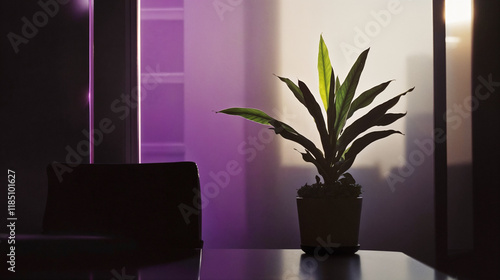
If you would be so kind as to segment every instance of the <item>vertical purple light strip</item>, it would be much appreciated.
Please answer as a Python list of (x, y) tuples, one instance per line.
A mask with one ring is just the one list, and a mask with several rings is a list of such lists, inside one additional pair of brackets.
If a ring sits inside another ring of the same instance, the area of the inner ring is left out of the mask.
[(94, 76), (93, 62), (94, 54), (93, 49), (94, 43), (93, 45), (94, 35), (94, 2), (93, 0), (89, 0), (88, 10), (89, 8), (89, 138), (89, 162), (94, 164), (94, 140), (93, 142), (94, 134), (94, 108), (93, 104), (94, 100)]
[(137, 110), (138, 142), (138, 162), (142, 164), (142, 145), (141, 114), (141, 110), (142, 102), (141, 104), (142, 96), (142, 90), (141, 55), (141, 0), (137, 0), (137, 76), (138, 74), (137, 81), (137, 93), (138, 97), (137, 100), (138, 104), (137, 105)]

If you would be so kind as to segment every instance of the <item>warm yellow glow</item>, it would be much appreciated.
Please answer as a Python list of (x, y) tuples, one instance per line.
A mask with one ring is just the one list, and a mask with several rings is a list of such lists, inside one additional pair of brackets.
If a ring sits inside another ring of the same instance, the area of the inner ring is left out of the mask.
[(447, 24), (452, 23), (461, 23), (470, 22), (472, 17), (472, 0), (445, 0), (445, 18)]
[(460, 42), (461, 40), (461, 38), (460, 37), (452, 36), (446, 36), (445, 40), (446, 42), (447, 43), (456, 44)]
[[(471, 67), (472, 43), (471, 0), (446, 0), (446, 63), (447, 73), (446, 77), (447, 83), (447, 105), (448, 143), (447, 141), (448, 164), (469, 164), (472, 160), (472, 133), (471, 112), (472, 108), (469, 101), (471, 85)], [(464, 113), (460, 115), (460, 123), (452, 121), (458, 121), (456, 113), (460, 107), (469, 108)]]

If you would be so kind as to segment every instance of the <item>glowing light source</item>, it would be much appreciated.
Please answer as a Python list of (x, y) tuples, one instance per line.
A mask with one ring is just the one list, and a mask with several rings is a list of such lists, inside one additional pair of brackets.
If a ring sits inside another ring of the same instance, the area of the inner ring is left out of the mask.
[(138, 102), (137, 107), (137, 113), (138, 149), (138, 162), (141, 163), (142, 161), (142, 136), (141, 138), (142, 133), (141, 128), (141, 105), (142, 95), (141, 91), (142, 87), (141, 72), (141, 18), (141, 0), (138, 0), (137, 3), (137, 59), (137, 88), (138, 88), (137, 92), (138, 96), (137, 101)]
[(448, 43), (458, 43), (462, 40), (461, 39), (460, 37), (452, 36), (446, 36), (445, 40), (447, 44)]
[[(446, 63), (447, 73), (446, 77), (447, 83), (447, 108), (456, 108), (457, 104), (464, 104), (465, 100), (470, 99), (470, 94), (472, 70), (471, 66), (472, 60), (472, 0), (446, 0), (445, 5), (446, 13)], [(448, 164), (470, 164), (472, 160), (472, 131), (471, 114), (470, 110), (465, 110), (467, 111), (460, 115), (461, 121), (459, 126), (453, 125), (453, 114), (447, 114), (449, 128), (448, 131), (448, 143), (447, 141)]]
[[(88, 0), (89, 24), (89, 93), (88, 97), (89, 101), (89, 135), (93, 134), (94, 124), (93, 126), (94, 118), (94, 112), (93, 108), (94, 94), (93, 58), (93, 36), (94, 38), (93, 18), (94, 14), (93, 13), (93, 0)], [(89, 162), (92, 163), (94, 162), (94, 148), (93, 137), (89, 137)]]
[(445, 18), (447, 24), (452, 23), (461, 23), (470, 22), (472, 18), (472, 0), (446, 0), (445, 5)]

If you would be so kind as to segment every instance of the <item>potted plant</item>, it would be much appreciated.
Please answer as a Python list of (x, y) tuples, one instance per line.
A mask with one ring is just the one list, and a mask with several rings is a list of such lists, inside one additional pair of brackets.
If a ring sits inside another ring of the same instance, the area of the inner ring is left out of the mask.
[(369, 105), (379, 94), (385, 90), (392, 80), (377, 85), (361, 93), (355, 98), (356, 89), (368, 55), (369, 48), (362, 52), (351, 68), (345, 80), (341, 83), (339, 77), (335, 75), (330, 60), (327, 47), (322, 36), (320, 36), (318, 60), (319, 91), (324, 108), (324, 112), (305, 83), (299, 80), (297, 85), (286, 77), (277, 77), (286, 84), (298, 101), (304, 105), (313, 119), (321, 140), (321, 149), (289, 125), (274, 118), (260, 110), (251, 108), (231, 108), (219, 111), (221, 113), (236, 115), (261, 124), (268, 126), (284, 138), (299, 144), (305, 149), (301, 154), (304, 161), (314, 164), (323, 181), (316, 175), (316, 182), (311, 185), (307, 184), (298, 189), (297, 202), (301, 243), (301, 248), (307, 253), (316, 253), (320, 250), (328, 253), (343, 252), (353, 253), (359, 249), (358, 238), (362, 202), (361, 189), (351, 174), (347, 172), (360, 152), (367, 146), (375, 141), (393, 134), (403, 134), (395, 130), (366, 131), (377, 126), (386, 126), (405, 116), (407, 113), (386, 113), (391, 108), (397, 104), (401, 97), (414, 89), (414, 87), (378, 105), (346, 126), (346, 121), (351, 118), (356, 111)]

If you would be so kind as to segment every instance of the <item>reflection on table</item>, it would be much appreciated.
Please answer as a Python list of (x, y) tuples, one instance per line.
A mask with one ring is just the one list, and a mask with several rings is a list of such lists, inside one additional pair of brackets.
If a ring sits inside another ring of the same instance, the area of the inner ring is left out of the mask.
[[(52, 279), (127, 280), (208, 279), (213, 280), (234, 279), (286, 279), (290, 280), (307, 279), (379, 279), (383, 280), (394, 279), (430, 279), (441, 280), (452, 278), (400, 252), (374, 251), (359, 251), (353, 255), (330, 256), (326, 255), (307, 255), (298, 249), (207, 249), (173, 250), (159, 254), (158, 251), (134, 250), (133, 245), (124, 240), (113, 240), (96, 237), (68, 238), (60, 237), (28, 238), (16, 240), (15, 273), (9, 272), (7, 263), (2, 264), (1, 279)], [(2, 238), (2, 255), (6, 257), (7, 251), (6, 240)], [(80, 254), (73, 254), (77, 248)]]

